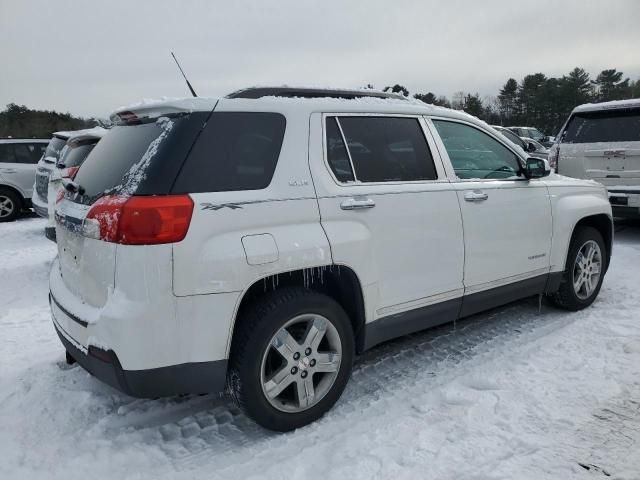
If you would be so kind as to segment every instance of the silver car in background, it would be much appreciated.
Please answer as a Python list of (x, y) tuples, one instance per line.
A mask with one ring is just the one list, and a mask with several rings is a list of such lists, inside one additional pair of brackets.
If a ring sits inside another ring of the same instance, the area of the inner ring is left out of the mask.
[(31, 201), (37, 161), (42, 157), (48, 142), (46, 139), (12, 139), (0, 139), (0, 222), (12, 221), (19, 215), (22, 210), (31, 206)]
[(108, 130), (100, 127), (96, 127), (91, 129), (69, 132), (70, 136), (60, 153), (54, 168), (50, 169), (47, 193), (48, 199), (48, 222), (45, 228), (45, 234), (48, 239), (56, 242), (55, 215), (55, 208), (59, 195), (63, 188), (64, 179), (73, 180), (79, 168), (96, 145)]
[(48, 190), (49, 176), (52, 170), (55, 166), (62, 150), (70, 136), (70, 132), (55, 132), (48, 143), (45, 153), (37, 163), (35, 175), (35, 183), (33, 183), (33, 190), (32, 205), (35, 212), (40, 216), (46, 218), (48, 217)]

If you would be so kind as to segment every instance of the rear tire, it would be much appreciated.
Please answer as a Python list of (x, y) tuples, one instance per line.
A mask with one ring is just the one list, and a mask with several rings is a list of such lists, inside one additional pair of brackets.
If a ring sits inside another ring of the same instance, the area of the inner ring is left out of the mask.
[(599, 231), (592, 227), (577, 227), (571, 241), (562, 280), (558, 291), (551, 296), (552, 302), (558, 307), (573, 311), (581, 310), (591, 305), (599, 293), (607, 266), (608, 256), (605, 243)]
[(13, 191), (9, 189), (0, 187), (0, 222), (7, 222), (15, 220), (20, 213), (22, 208), (22, 198)]
[(355, 350), (354, 336), (349, 318), (339, 304), (332, 298), (314, 291), (298, 287), (289, 287), (266, 294), (242, 313), (235, 331), (229, 364), (228, 386), (234, 400), (245, 413), (263, 427), (278, 431), (289, 431), (306, 425), (318, 419), (332, 407), (342, 394), (350, 376)]

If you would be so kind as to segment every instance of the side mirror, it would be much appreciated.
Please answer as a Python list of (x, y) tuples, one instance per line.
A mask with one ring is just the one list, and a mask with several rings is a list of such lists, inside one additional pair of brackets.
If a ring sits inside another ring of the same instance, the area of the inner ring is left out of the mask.
[(536, 147), (534, 143), (532, 142), (527, 142), (527, 152), (534, 152), (536, 151)]
[(546, 160), (539, 158), (528, 158), (526, 161), (525, 176), (530, 179), (537, 178), (541, 178), (550, 175), (551, 171), (550, 165)]

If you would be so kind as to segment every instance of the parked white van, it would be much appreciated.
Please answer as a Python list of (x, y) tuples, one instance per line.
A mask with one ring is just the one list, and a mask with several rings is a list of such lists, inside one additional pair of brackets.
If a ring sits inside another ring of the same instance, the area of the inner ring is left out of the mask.
[(576, 107), (561, 130), (556, 144), (552, 147), (549, 157), (557, 173), (571, 177), (596, 180), (606, 186), (615, 217), (640, 218), (640, 99), (595, 103)]

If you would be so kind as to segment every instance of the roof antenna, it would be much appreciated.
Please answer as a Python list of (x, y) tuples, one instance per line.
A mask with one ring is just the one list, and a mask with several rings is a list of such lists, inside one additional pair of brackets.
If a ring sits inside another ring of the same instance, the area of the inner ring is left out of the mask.
[(181, 73), (184, 78), (191, 93), (193, 97), (197, 97), (197, 95), (186, 76), (177, 59), (174, 53), (171, 50), (171, 54)]

